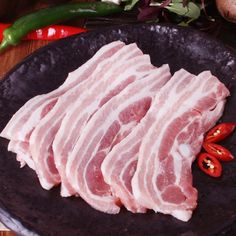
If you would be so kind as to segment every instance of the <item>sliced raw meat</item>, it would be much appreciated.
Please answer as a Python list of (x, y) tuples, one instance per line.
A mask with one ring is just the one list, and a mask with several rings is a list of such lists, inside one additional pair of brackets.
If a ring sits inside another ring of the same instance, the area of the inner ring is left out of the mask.
[(100, 63), (106, 58), (110, 58), (113, 54), (124, 46), (124, 43), (117, 41), (111, 43), (104, 46), (86, 63), (70, 74), (64, 83), (57, 89), (47, 94), (37, 96), (31, 99), (15, 113), (11, 119), (1, 133), (0, 136), (9, 139), (20, 141), (28, 141), (29, 135), (32, 130), (38, 123), (45, 114), (56, 104), (57, 98), (76, 85), (82, 81), (90, 77), (91, 71), (95, 70)]
[[(131, 44), (124, 47), (110, 57), (109, 60), (105, 60), (91, 74), (90, 78), (76, 86), (59, 98), (56, 104), (52, 109), (38, 124), (30, 136), (30, 150), (42, 188), (49, 189), (59, 183), (64, 176), (64, 172), (65, 164), (61, 166), (62, 162), (56, 162), (58, 166), (55, 166), (54, 156), (57, 157), (57, 152), (54, 153), (52, 149), (52, 144), (56, 134), (60, 127), (63, 118), (70, 111), (74, 104), (80, 104), (81, 100), (82, 102), (81, 110), (77, 111), (73, 118), (73, 122), (78, 122), (83, 127), (86, 122), (93, 114), (99, 108), (97, 102), (103, 102), (101, 98), (106, 98), (108, 100), (117, 93), (118, 93), (131, 82), (148, 74), (155, 68), (150, 62), (150, 57), (147, 55), (143, 55), (142, 53), (135, 44)], [(62, 196), (68, 196), (75, 193), (72, 188), (66, 190), (63, 182), (62, 191)], [(69, 137), (70, 133), (66, 131), (63, 135), (63, 141), (66, 141), (65, 134)], [(73, 129), (75, 137), (76, 139), (79, 134)], [(59, 175), (57, 168), (62, 171)], [(68, 149), (65, 151), (69, 152), (72, 151)], [(70, 126), (73, 124), (70, 120)], [(92, 101), (96, 101), (90, 105)], [(79, 128), (77, 132), (81, 132)]]
[(212, 76), (210, 72), (203, 72), (196, 77), (183, 70), (179, 70), (162, 89), (155, 99), (154, 104), (156, 111), (151, 121), (152, 123), (146, 134), (142, 140), (138, 155), (138, 162), (136, 171), (132, 180), (132, 189), (135, 198), (140, 205), (158, 212), (171, 215), (183, 221), (187, 221), (191, 218), (192, 212), (197, 203), (197, 191), (192, 185), (192, 180), (191, 165), (201, 148), (204, 134), (210, 126), (214, 125), (221, 115), (225, 100), (229, 93), (227, 89), (216, 77)]
[(66, 169), (66, 173), (69, 181), (82, 198), (95, 208), (101, 211), (114, 214), (119, 212), (119, 198), (113, 195), (109, 185), (105, 184), (101, 171), (101, 165), (105, 157), (113, 147), (129, 134), (145, 115), (151, 105), (152, 99), (155, 96), (161, 85), (164, 85), (166, 81), (170, 78), (170, 73), (167, 66), (165, 65), (155, 72), (140, 80), (136, 81), (129, 85), (119, 94), (115, 96), (98, 110), (88, 122), (68, 159)]
[[(98, 82), (90, 87), (90, 93), (86, 94), (86, 96), (76, 101), (73, 106), (69, 109), (64, 118), (53, 142), (53, 151), (54, 153), (56, 166), (59, 171), (61, 178), (62, 183), (62, 187), (61, 196), (69, 196), (75, 193), (75, 192), (70, 184), (67, 180), (65, 170), (65, 168), (68, 156), (72, 151), (75, 143), (79, 137), (83, 129), (88, 121), (95, 112), (103, 105), (116, 95), (122, 90), (129, 84), (136, 80), (140, 79), (155, 71), (159, 70), (152, 66), (150, 62), (149, 57), (145, 56), (138, 56), (124, 63), (123, 59), (117, 63), (116, 68), (102, 77), (104, 78)], [(65, 133), (67, 134), (65, 138)], [(65, 98), (67, 101), (69, 100)]]
[(8, 147), (8, 151), (15, 152), (16, 149), (17, 151), (17, 155), (16, 160), (20, 162), (21, 167), (24, 167), (26, 163), (31, 169), (35, 169), (33, 160), (32, 160), (31, 156), (28, 152), (29, 146), (28, 142), (22, 142), (18, 141), (10, 140)]

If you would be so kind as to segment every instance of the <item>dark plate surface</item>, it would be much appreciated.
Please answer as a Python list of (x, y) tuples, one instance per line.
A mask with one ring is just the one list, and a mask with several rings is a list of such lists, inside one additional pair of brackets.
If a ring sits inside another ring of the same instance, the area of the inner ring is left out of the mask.
[[(201, 173), (193, 164), (194, 185), (199, 191), (199, 197), (198, 206), (191, 220), (187, 224), (171, 217), (151, 212), (147, 214), (132, 214), (123, 209), (119, 215), (107, 215), (93, 209), (79, 198), (62, 198), (59, 194), (59, 187), (47, 192), (40, 187), (35, 173), (27, 167), (20, 169), (19, 164), (15, 159), (15, 154), (7, 152), (7, 141), (1, 138), (0, 143), (0, 220), (12, 229), (23, 235), (37, 234), (42, 235), (129, 235), (180, 235), (185, 236), (208, 235), (232, 235), (236, 233), (236, 161), (224, 164), (224, 176), (216, 180)], [(229, 51), (221, 44), (198, 32), (183, 28), (166, 25), (145, 25), (125, 26), (88, 33), (58, 41), (38, 50), (10, 71), (0, 83), (0, 130), (4, 127), (10, 118), (27, 100), (36, 95), (51, 91), (60, 85), (65, 79), (68, 73), (86, 61), (103, 45), (112, 41), (120, 39), (128, 43), (136, 42), (143, 51), (150, 54), (153, 64), (158, 66), (168, 62), (173, 72), (182, 67), (193, 73), (198, 73), (204, 70), (209, 70), (221, 80), (231, 90), (231, 96), (228, 100), (222, 121), (236, 121), (236, 55)], [(236, 155), (236, 132), (224, 143)]]

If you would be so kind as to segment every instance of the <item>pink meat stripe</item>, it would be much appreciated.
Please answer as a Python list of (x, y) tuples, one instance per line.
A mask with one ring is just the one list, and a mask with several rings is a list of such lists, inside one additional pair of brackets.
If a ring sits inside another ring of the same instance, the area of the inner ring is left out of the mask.
[[(88, 122), (69, 157), (66, 167), (66, 173), (69, 181), (82, 198), (95, 208), (101, 211), (114, 214), (119, 212), (119, 199), (111, 193), (110, 186), (105, 183), (101, 172), (101, 165), (105, 157), (113, 147), (129, 134), (132, 129), (136, 126), (145, 115), (151, 104), (152, 99), (160, 86), (159, 78), (160, 74), (155, 72), (144, 78), (136, 81), (126, 87), (122, 92), (115, 96), (108, 102), (98, 110)], [(167, 81), (170, 77), (169, 71), (165, 69), (165, 75), (162, 75), (161, 79), (164, 83), (164, 76)]]
[[(225, 98), (229, 96), (229, 92), (221, 82), (208, 71), (203, 72), (196, 77), (190, 74), (182, 69), (176, 73), (166, 85), (162, 89), (155, 99), (154, 104), (156, 110), (155, 114), (152, 118), (152, 123), (146, 134), (142, 140), (138, 155), (138, 162), (136, 171), (132, 179), (132, 188), (134, 196), (139, 204), (149, 209), (166, 214), (170, 214), (175, 217), (183, 221), (187, 221), (191, 218), (192, 212), (197, 203), (197, 191), (192, 185), (191, 165), (201, 148), (204, 133), (217, 121), (222, 114)], [(157, 109), (163, 107), (166, 109)]]

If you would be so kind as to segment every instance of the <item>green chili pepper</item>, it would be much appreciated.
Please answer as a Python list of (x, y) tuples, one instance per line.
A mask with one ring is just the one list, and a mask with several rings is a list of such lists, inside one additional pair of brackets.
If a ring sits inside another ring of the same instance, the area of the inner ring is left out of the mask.
[(16, 45), (20, 43), (21, 39), (31, 31), (50, 25), (57, 23), (77, 17), (81, 18), (90, 17), (104, 16), (116, 13), (119, 13), (123, 11), (123, 8), (117, 5), (112, 3), (100, 2), (84, 2), (82, 3), (66, 4), (48, 8), (42, 9), (36, 12), (27, 15), (20, 18), (14, 22), (12, 26), (6, 29), (3, 33), (4, 37), (2, 42), (0, 45), (0, 51), (2, 51), (11, 45)]

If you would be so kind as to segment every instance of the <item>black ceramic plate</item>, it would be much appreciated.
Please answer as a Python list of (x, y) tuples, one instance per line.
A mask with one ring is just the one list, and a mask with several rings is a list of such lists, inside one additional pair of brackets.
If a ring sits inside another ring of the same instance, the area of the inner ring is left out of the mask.
[[(7, 140), (0, 139), (0, 220), (12, 229), (23, 235), (37, 234), (42, 235), (129, 235), (180, 235), (184, 236), (209, 235), (230, 235), (236, 233), (235, 225), (236, 217), (236, 161), (224, 164), (224, 170), (223, 177), (216, 179), (211, 178), (200, 172), (194, 164), (193, 168), (194, 184), (199, 191), (199, 197), (198, 206), (191, 220), (187, 224), (168, 216), (151, 212), (147, 214), (132, 214), (124, 209), (117, 215), (104, 214), (93, 209), (79, 198), (62, 198), (59, 194), (59, 187), (47, 192), (40, 187), (34, 172), (27, 167), (20, 169), (13, 153), (7, 152)], [(165, 25), (147, 25), (126, 26), (83, 34), (53, 43), (37, 51), (11, 70), (0, 84), (0, 130), (4, 127), (10, 118), (27, 100), (36, 95), (48, 92), (59, 86), (65, 79), (68, 73), (86, 61), (103, 45), (112, 41), (120, 39), (127, 43), (136, 42), (143, 51), (150, 54), (153, 64), (158, 66), (168, 62), (173, 72), (183, 67), (193, 73), (198, 73), (204, 70), (209, 70), (221, 80), (231, 90), (231, 96), (228, 100), (222, 121), (236, 121), (236, 55), (229, 51), (221, 44), (197, 32), (184, 28)], [(236, 133), (224, 143), (236, 155)]]

